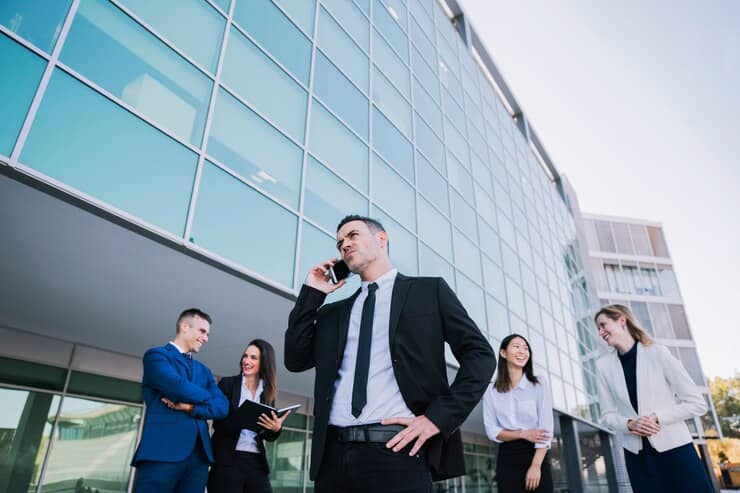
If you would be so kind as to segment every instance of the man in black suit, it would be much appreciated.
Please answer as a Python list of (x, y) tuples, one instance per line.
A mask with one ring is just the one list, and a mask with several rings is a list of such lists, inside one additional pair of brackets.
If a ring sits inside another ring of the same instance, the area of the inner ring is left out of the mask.
[[(379, 221), (361, 216), (346, 216), (337, 227), (337, 248), (351, 272), (358, 274), (362, 281), (362, 288), (346, 299), (322, 306), (326, 296), (346, 283), (329, 283), (326, 272), (337, 260), (328, 261), (314, 267), (309, 273), (290, 316), (285, 338), (285, 363), (288, 370), (298, 372), (316, 368), (314, 395), (315, 400), (311, 472), (317, 493), (336, 492), (431, 492), (432, 481), (463, 475), (465, 471), (460, 426), (480, 399), (491, 379), (495, 366), (494, 352), (445, 281), (440, 278), (406, 277), (396, 272), (388, 256), (388, 235)], [(453, 384), (448, 385), (444, 347), (446, 341), (460, 365)]]

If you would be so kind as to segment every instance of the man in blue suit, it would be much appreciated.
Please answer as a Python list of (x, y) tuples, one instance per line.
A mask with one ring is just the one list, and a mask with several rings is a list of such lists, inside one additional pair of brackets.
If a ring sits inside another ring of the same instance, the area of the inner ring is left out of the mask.
[(144, 369), (142, 387), (147, 412), (141, 440), (132, 462), (137, 469), (135, 489), (137, 493), (203, 493), (207, 482), (209, 464), (214, 463), (208, 427), (206, 419), (223, 419), (228, 413), (228, 401), (216, 384), (212, 373), (206, 366), (192, 358), (208, 340), (211, 320), (210, 316), (198, 309), (192, 308), (182, 312), (178, 319), (175, 339), (164, 346), (148, 349), (143, 358)]

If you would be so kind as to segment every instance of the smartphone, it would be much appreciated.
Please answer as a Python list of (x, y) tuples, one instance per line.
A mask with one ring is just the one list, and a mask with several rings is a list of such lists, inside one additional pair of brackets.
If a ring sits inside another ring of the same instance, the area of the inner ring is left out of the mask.
[(348, 267), (344, 261), (338, 260), (333, 266), (329, 267), (329, 276), (332, 283), (336, 284), (345, 279), (350, 275), (350, 271)]

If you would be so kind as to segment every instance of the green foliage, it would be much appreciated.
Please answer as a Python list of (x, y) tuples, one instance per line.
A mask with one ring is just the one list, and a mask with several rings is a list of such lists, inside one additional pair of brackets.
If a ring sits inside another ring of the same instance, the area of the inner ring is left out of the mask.
[(740, 438), (740, 374), (736, 374), (735, 376), (728, 378), (717, 377), (709, 381), (711, 395), (720, 423), (723, 435), (727, 438)]

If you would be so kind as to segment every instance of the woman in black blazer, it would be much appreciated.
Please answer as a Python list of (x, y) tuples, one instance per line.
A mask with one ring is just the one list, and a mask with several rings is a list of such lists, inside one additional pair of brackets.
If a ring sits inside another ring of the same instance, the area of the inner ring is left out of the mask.
[(212, 441), (215, 463), (210, 472), (208, 486), (209, 493), (268, 493), (272, 491), (269, 479), (269, 470), (263, 440), (273, 441), (278, 438), (284, 421), (289, 413), (279, 417), (273, 412), (271, 417), (264, 414), (259, 417), (259, 423), (264, 429), (257, 433), (246, 429), (240, 429), (235, 421), (234, 412), (247, 399), (274, 406), (277, 391), (275, 353), (273, 348), (267, 341), (256, 339), (249, 343), (241, 358), (241, 373), (235, 376), (222, 378), (218, 385), (229, 401), (229, 413), (226, 418), (213, 422), (214, 431)]

